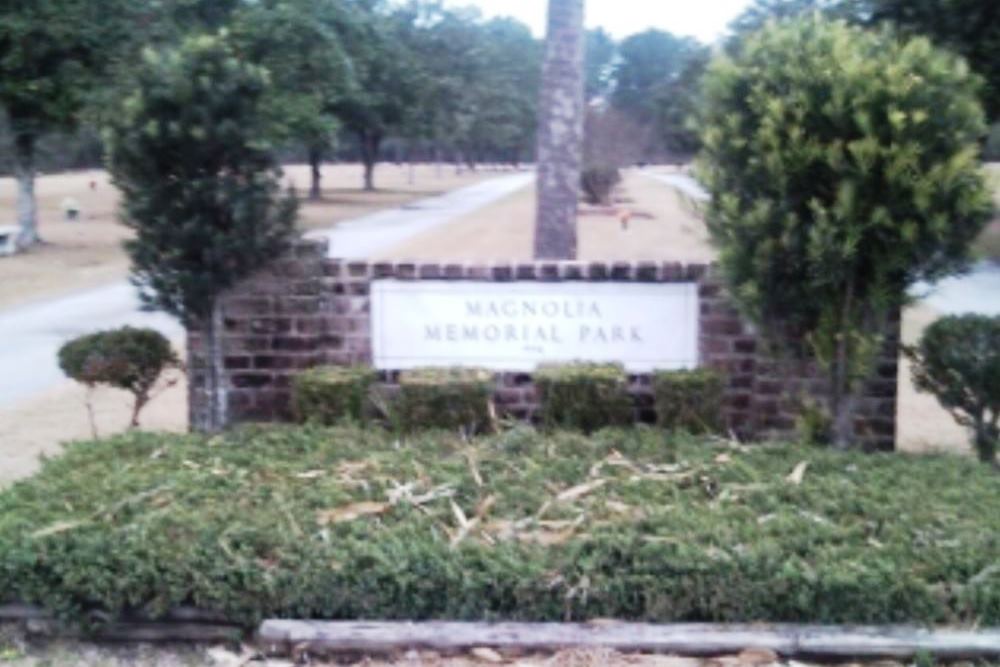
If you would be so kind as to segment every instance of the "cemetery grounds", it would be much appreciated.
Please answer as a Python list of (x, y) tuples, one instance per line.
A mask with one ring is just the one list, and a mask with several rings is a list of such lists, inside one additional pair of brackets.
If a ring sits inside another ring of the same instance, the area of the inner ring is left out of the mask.
[[(30, 253), (0, 262), (0, 309), (27, 301), (122, 279), (127, 273), (127, 259), (119, 246), (129, 232), (115, 220), (116, 195), (104, 172), (84, 172), (40, 178), (39, 190), (43, 223), (41, 230), (50, 243)], [(716, 256), (694, 203), (678, 191), (639, 170), (628, 170), (611, 207), (582, 206), (579, 221), (579, 244), (581, 260), (704, 262)], [(531, 259), (535, 192), (530, 186), (491, 205), (388, 248), (373, 258), (386, 260), (469, 261), (500, 259)], [(359, 165), (335, 165), (324, 167), (324, 200), (318, 203), (305, 202), (302, 211), (303, 228), (316, 230), (381, 209), (396, 207), (498, 175), (486, 170), (456, 174), (454, 167), (417, 166), (411, 185), (407, 167), (388, 164), (378, 167), (380, 191), (368, 194), (355, 189), (361, 173)], [(35, 471), (39, 454), (58, 454), (61, 442), (90, 436), (82, 388), (69, 381), (37, 398), (8, 409), (0, 409), (0, 436), (8, 463), (0, 471), (0, 485)], [(900, 448), (905, 451), (969, 451), (967, 435), (930, 395), (914, 391), (907, 361), (902, 361), (898, 420)], [(152, 430), (182, 431), (186, 429), (186, 387), (181, 376), (175, 384), (152, 402), (144, 414), (143, 426)], [(127, 397), (109, 389), (98, 389), (93, 399), (101, 436), (122, 431), (127, 421)], [(904, 320), (904, 342), (911, 345), (938, 314), (919, 304), (907, 311)], [(69, 195), (81, 201), (84, 221), (73, 223), (59, 221), (60, 202)], [(1000, 245), (1000, 222), (995, 221), (977, 247), (983, 254)], [(308, 182), (308, 169), (298, 166), (285, 169), (288, 181), (302, 191)], [(13, 183), (0, 180), (0, 203), (13, 198)], [(992, 168), (1000, 200), (1000, 164)], [(648, 170), (653, 173), (673, 170), (664, 167)]]
[[(0, 307), (10, 307), (28, 301), (121, 279), (127, 272), (127, 261), (119, 247), (128, 232), (114, 220), (115, 193), (101, 171), (41, 178), (42, 233), (51, 244), (0, 265)], [(613, 207), (582, 207), (580, 218), (580, 252), (582, 260), (614, 260), (707, 261), (715, 256), (694, 205), (678, 192), (640, 172), (629, 170)], [(475, 261), (494, 259), (530, 259), (531, 253), (534, 191), (529, 187), (495, 204), (383, 251), (376, 259)], [(359, 167), (339, 166), (325, 168), (326, 200), (303, 206), (304, 228), (315, 229), (384, 208), (395, 207), (489, 177), (490, 173), (456, 175), (450, 168), (440, 174), (428, 165), (416, 168), (416, 184), (409, 184), (406, 169), (387, 164), (379, 169), (383, 190), (373, 195), (351, 189), (351, 179), (359, 177)], [(38, 452), (58, 453), (58, 441), (89, 436), (80, 389), (68, 383), (28, 405), (0, 415), (0, 439), (15, 463), (4, 467), (0, 483), (34, 472)], [(13, 635), (0, 638), (0, 662), (20, 667), (75, 665), (241, 665), (255, 656), (248, 648), (194, 648), (104, 647), (63, 641), (38, 649)], [(900, 383), (900, 438), (904, 449), (919, 451), (942, 448), (965, 450), (966, 435), (930, 396), (916, 394), (909, 380), (909, 368), (900, 368), (906, 381)], [(572, 651), (550, 656), (503, 660), (508, 664), (562, 667), (623, 664), (686, 667), (755, 665), (759, 656), (732, 657), (711, 661), (660, 656), (624, 656), (610, 652)], [(184, 431), (186, 390), (182, 381), (155, 401), (144, 416), (144, 428)], [(125, 423), (126, 398), (111, 391), (102, 391), (95, 403), (103, 436), (120, 430)], [(461, 665), (490, 664), (498, 657), (487, 651), (452, 659), (416, 651), (392, 663), (371, 659), (364, 664)], [(904, 321), (904, 341), (913, 342), (937, 314), (923, 306), (909, 310)], [(58, 219), (61, 200), (69, 195), (80, 200), (84, 209), (83, 223), (47, 222)], [(978, 247), (987, 256), (1000, 255), (1000, 223), (996, 221)], [(304, 168), (292, 167), (287, 174), (302, 190), (308, 174)], [(12, 195), (10, 182), (0, 182), (0, 201)], [(248, 664), (292, 664), (273, 660)], [(1000, 186), (1000, 169), (993, 170)]]

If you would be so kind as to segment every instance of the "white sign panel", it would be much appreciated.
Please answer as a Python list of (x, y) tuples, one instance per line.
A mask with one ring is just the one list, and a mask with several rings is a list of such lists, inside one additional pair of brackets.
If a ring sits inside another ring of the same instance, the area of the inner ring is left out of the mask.
[(644, 283), (407, 281), (381, 280), (372, 282), (371, 307), (374, 363), (380, 370), (403, 370), (418, 367), (478, 367), (506, 371), (532, 371), (541, 363), (580, 361), (622, 363), (630, 372), (693, 368), (698, 365), (698, 295), (695, 283), (649, 284)]

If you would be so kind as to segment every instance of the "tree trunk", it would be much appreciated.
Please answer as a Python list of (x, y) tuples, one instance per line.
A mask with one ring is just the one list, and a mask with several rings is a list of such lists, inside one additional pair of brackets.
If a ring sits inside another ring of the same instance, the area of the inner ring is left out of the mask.
[(364, 168), (364, 190), (370, 192), (375, 190), (374, 177), (374, 171), (378, 156), (379, 148), (381, 141), (381, 137), (374, 133), (368, 133), (366, 132), (361, 134), (361, 151)]
[(210, 433), (218, 432), (225, 428), (228, 420), (225, 375), (221, 342), (222, 326), (221, 308), (216, 305), (202, 323), (201, 328), (203, 357), (201, 367), (193, 363), (193, 354), (189, 352), (189, 371), (196, 374), (200, 370), (204, 379), (201, 386), (204, 396), (202, 400), (197, 401), (195, 382), (191, 382), (191, 405), (200, 404), (200, 411), (190, 410), (191, 426), (196, 431)]
[(584, 51), (584, 0), (548, 0), (548, 26), (539, 110), (538, 137), (538, 190), (535, 232), (535, 258), (540, 259), (575, 259), (577, 250), (576, 223), (582, 161), (584, 106), (584, 78), (583, 73)]
[(1000, 446), (1000, 430), (995, 423), (990, 423), (981, 418), (976, 420), (974, 427), (974, 436), (976, 451), (981, 462), (988, 463), (997, 463), (998, 444)]
[(857, 401), (855, 382), (851, 375), (852, 356), (857, 354), (857, 349), (851, 350), (851, 341), (848, 332), (854, 307), (854, 283), (849, 281), (845, 289), (845, 294), (839, 317), (834, 356), (831, 362), (830, 380), (831, 384), (831, 407), (832, 428), (831, 439), (834, 446), (839, 449), (849, 449), (855, 438), (854, 420)]
[(17, 242), (18, 248), (27, 248), (41, 241), (37, 227), (37, 206), (35, 194), (35, 135), (25, 133), (17, 136), (15, 142), (15, 172), (18, 185), (17, 213), (18, 223), (20, 230)]
[(323, 155), (322, 149), (318, 147), (310, 147), (308, 153), (308, 157), (311, 169), (311, 183), (309, 199), (316, 202), (322, 198), (321, 182), (322, 178), (321, 170)]

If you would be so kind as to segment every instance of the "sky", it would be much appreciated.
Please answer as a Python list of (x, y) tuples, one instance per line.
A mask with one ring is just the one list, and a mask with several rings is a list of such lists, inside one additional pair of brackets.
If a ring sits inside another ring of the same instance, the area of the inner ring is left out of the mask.
[[(586, 0), (587, 22), (588, 27), (603, 27), (618, 39), (651, 28), (657, 28), (682, 36), (693, 36), (706, 43), (711, 43), (724, 34), (727, 26), (749, 4), (751, 0)], [(486, 17), (503, 16), (512, 16), (529, 25), (538, 37), (544, 35), (547, 0), (447, 0), (450, 6), (477, 6)]]

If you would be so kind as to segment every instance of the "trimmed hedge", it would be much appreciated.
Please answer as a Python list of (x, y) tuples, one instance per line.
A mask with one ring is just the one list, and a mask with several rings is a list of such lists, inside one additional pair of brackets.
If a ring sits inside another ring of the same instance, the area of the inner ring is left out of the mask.
[(560, 428), (579, 430), (588, 433), (605, 427), (631, 424), (634, 419), (632, 400), (628, 392), (628, 378), (623, 366), (616, 364), (581, 363), (543, 365), (536, 372), (534, 378), (536, 387), (539, 393), (541, 422), (547, 429)]
[(406, 433), (424, 429), (459, 429), (466, 433), (481, 432), (492, 424), (492, 398), (495, 386), (494, 376), (491, 372), (478, 369), (454, 368), (425, 368), (400, 372), (398, 394), (388, 403), (393, 425)]
[(321, 367), (308, 370), (296, 376), (293, 382), (292, 405), (294, 415), (298, 421), (315, 423), (325, 425), (333, 425), (345, 419), (364, 421), (370, 416), (370, 393), (378, 375), (375, 370), (365, 367)]
[[(959, 457), (848, 453), (796, 446), (737, 448), (650, 428), (603, 431), (590, 437), (564, 432), (546, 436), (526, 427), (471, 441), (441, 432), (400, 440), (391, 434), (351, 427), (255, 427), (217, 436), (133, 433), (115, 439), (71, 445), (63, 456), (47, 461), (38, 475), (0, 492), (0, 590), (3, 596), (79, 618), (87, 611), (151, 613), (186, 604), (220, 612), (249, 625), (264, 617), (569, 621), (603, 618), (658, 622), (754, 622), (1000, 624), (1000, 590), (997, 473)], [(462, 540), (452, 503), (476, 521)], [(803, 461), (809, 465), (798, 485), (786, 478)]]
[(654, 374), (652, 381), (658, 423), (661, 427), (673, 430), (682, 430), (697, 434), (722, 432), (725, 428), (722, 410), (724, 387), (724, 379), (718, 372), (705, 369), (687, 371), (658, 372)]

